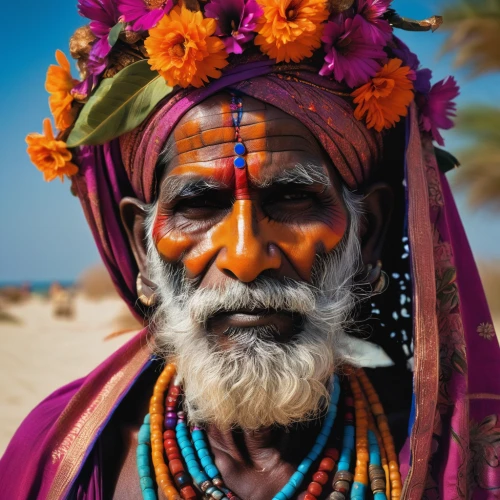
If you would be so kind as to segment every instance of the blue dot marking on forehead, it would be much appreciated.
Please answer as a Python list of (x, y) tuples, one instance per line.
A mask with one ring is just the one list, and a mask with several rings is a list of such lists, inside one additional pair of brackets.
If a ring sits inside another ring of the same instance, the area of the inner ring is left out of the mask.
[(239, 169), (241, 169), (245, 168), (246, 164), (246, 160), (242, 157), (239, 156), (234, 159), (234, 166)]
[(243, 143), (238, 142), (234, 147), (234, 150), (235, 154), (241, 156), (245, 154), (246, 153), (246, 149)]

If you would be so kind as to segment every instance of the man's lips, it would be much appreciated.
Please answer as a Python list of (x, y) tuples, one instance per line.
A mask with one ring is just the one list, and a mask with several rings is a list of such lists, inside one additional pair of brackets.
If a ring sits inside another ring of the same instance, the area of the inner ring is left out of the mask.
[(277, 333), (276, 337), (276, 341), (281, 342), (287, 342), (295, 335), (298, 325), (302, 323), (302, 316), (285, 311), (258, 309), (247, 310), (248, 309), (220, 312), (208, 321), (208, 330), (218, 335), (224, 335), (229, 330), (235, 328), (249, 328), (273, 326)]

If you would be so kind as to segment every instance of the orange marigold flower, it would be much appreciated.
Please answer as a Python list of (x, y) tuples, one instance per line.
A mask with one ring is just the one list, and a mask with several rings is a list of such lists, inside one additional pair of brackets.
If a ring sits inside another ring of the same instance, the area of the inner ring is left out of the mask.
[(263, 8), (264, 13), (258, 21), (256, 29), (258, 33), (255, 39), (255, 44), (259, 46), (264, 53), (278, 62), (284, 61), (288, 62), (292, 61), (298, 63), (303, 59), (312, 56), (314, 50), (320, 47), (324, 23), (329, 17), (326, 0), (258, 0), (259, 5)]
[(152, 70), (157, 70), (165, 79), (170, 86), (179, 85), (183, 87), (189, 86), (200, 87), (209, 82), (209, 77), (218, 78), (222, 75), (220, 70), (228, 65), (224, 42), (216, 36), (211, 36), (216, 32), (217, 24), (215, 19), (208, 18), (204, 19), (202, 13), (189, 10), (182, 5), (174, 7), (170, 13), (162, 18), (156, 27), (151, 29), (145, 43)]
[(78, 167), (71, 162), (72, 156), (71, 152), (67, 149), (64, 141), (58, 140), (54, 137), (51, 121), (47, 118), (43, 123), (44, 134), (32, 133), (25, 138), (28, 145), (27, 152), (35, 166), (42, 172), (46, 181), (49, 182), (58, 177), (63, 181), (64, 175), (69, 176), (75, 175), (78, 171)]
[(354, 115), (359, 121), (366, 117), (368, 128), (374, 128), (379, 132), (386, 128), (394, 127), (397, 122), (408, 114), (408, 107), (414, 98), (413, 83), (409, 76), (412, 70), (406, 66), (402, 66), (402, 60), (395, 58), (389, 61), (368, 83), (356, 90), (351, 95), (355, 98), (353, 103), (358, 104)]
[(73, 98), (71, 91), (79, 81), (74, 79), (71, 74), (70, 62), (62, 51), (56, 50), (56, 59), (59, 65), (50, 65), (47, 74), (45, 88), (51, 94), (49, 98), (49, 107), (54, 117), (56, 128), (63, 131), (69, 128), (73, 123), (76, 117), (76, 109), (72, 108)]

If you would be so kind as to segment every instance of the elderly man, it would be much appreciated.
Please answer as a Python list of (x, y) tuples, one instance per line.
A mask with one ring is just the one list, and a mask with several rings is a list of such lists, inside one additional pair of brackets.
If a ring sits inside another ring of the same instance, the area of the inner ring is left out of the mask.
[(438, 18), (417, 22), (399, 18), (384, 1), (246, 0), (231, 5), (215, 0), (205, 4), (105, 0), (80, 0), (80, 12), (94, 22), (74, 35), (71, 48), (85, 77), (81, 83), (71, 80), (68, 61), (58, 52), (59, 66), (49, 69), (47, 88), (59, 135), (56, 139), (47, 120), (44, 135), (30, 134), (28, 153), (47, 179), (71, 176), (102, 256), (124, 300), (147, 325), (142, 332), (88, 376), (59, 390), (38, 406), (20, 427), (1, 462), (2, 489), (7, 498), (234, 499), (489, 498), (500, 493), (497, 444), (499, 432), (498, 347), (474, 264), (443, 171), (455, 165), (452, 157), (431, 144), (442, 140), (437, 127), (447, 128), (457, 90), (453, 78), (430, 87), (430, 71), (420, 69), (417, 57), (391, 33), (394, 26), (425, 30), (437, 26)]

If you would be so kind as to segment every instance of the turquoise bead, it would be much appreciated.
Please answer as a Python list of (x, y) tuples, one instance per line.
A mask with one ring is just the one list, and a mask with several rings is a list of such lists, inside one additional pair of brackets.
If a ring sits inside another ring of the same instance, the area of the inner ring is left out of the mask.
[(149, 456), (150, 452), (150, 448), (148, 445), (144, 444), (138, 444), (136, 452), (137, 456)]
[(209, 456), (204, 456), (200, 461), (201, 465), (205, 468), (213, 463), (212, 458)]
[(216, 466), (212, 464), (206, 467), (205, 471), (210, 478), (213, 479), (216, 477), (220, 475), (220, 474)]
[(313, 462), (313, 460), (312, 460), (308, 458), (304, 459), (298, 467), (298, 471), (305, 475), (306, 474), (308, 473), (311, 466)]
[(140, 456), (138, 457), (137, 458), (137, 466), (140, 467), (149, 467), (149, 457), (147, 456)]
[(374, 500), (387, 500), (387, 497), (385, 493), (381, 492), (378, 492), (374, 494)]
[(153, 489), (149, 489), (149, 488), (142, 492), (143, 496), (143, 500), (157, 500), (157, 496), (155, 491)]
[(209, 450), (207, 449), (202, 449), (198, 451), (198, 457), (201, 459), (206, 456), (210, 454)]
[(149, 442), (150, 438), (150, 426), (146, 426), (142, 425), (140, 429), (138, 435), (138, 442), (142, 444)]
[(369, 464), (372, 465), (381, 466), (381, 459), (379, 454), (377, 453), (379, 452), (372, 452), (374, 453), (370, 453), (370, 459)]
[(288, 483), (282, 488), (281, 493), (288, 499), (290, 499), (294, 497), (296, 492), (296, 488), (292, 485), (289, 483)]
[(304, 474), (303, 474), (297, 470), (291, 477), (289, 481), (289, 483), (294, 485), (295, 487), (296, 488), (300, 487), (304, 479)]
[(150, 415), (149, 413), (145, 416), (144, 420), (144, 424), (150, 424)]
[(361, 483), (357, 482), (354, 482), (351, 491), (351, 500), (364, 500), (365, 496), (366, 488), (366, 486)]
[(141, 477), (140, 480), (141, 489), (143, 490), (148, 488), (152, 488), (155, 486), (151, 477)]
[(148, 466), (138, 466), (138, 470), (139, 476), (140, 478), (145, 477), (151, 476), (151, 468)]
[(279, 492), (278, 492), (272, 500), (288, 500), (288, 499), (281, 491)]
[(195, 449), (199, 451), (199, 450), (207, 448), (207, 444), (205, 441), (199, 440), (195, 442), (194, 441), (194, 445)]

